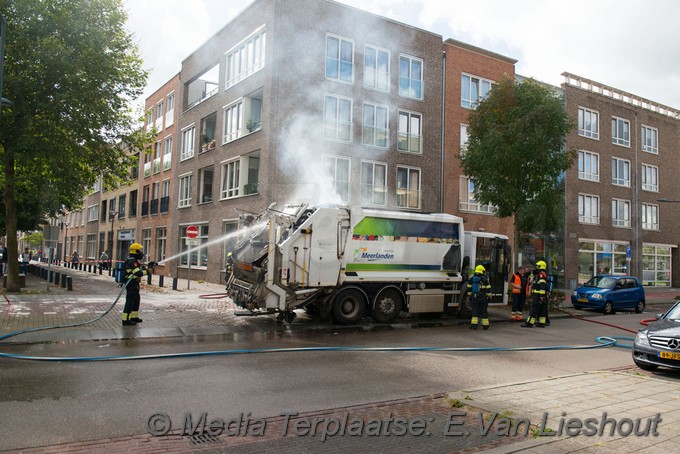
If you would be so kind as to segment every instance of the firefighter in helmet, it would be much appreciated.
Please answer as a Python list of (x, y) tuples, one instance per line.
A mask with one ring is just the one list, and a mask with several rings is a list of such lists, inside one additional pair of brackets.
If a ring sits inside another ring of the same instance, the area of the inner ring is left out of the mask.
[(547, 265), (545, 261), (539, 259), (535, 265), (534, 274), (531, 287), (531, 306), (529, 316), (526, 321), (520, 326), (530, 328), (535, 326), (540, 328), (544, 328), (547, 322), (548, 304), (548, 284)]
[(471, 322), (469, 328), (477, 331), (480, 317), (484, 331), (489, 328), (488, 304), (491, 296), (491, 287), (488, 278), (485, 274), (486, 271), (484, 265), (477, 265), (474, 274), (469, 280), (467, 284), (467, 292), (469, 296), (471, 312)]
[(144, 253), (142, 245), (138, 243), (134, 243), (130, 246), (129, 255), (124, 264), (125, 278), (127, 283), (126, 290), (126, 300), (122, 315), (122, 322), (123, 326), (134, 325), (143, 321), (138, 315), (140, 303), (140, 282), (142, 277), (153, 273), (155, 262), (151, 262), (145, 266), (141, 261), (144, 257)]

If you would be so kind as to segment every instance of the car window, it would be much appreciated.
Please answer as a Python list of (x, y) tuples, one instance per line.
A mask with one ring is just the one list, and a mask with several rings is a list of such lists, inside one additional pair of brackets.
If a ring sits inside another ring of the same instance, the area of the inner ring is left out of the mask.
[(675, 320), (680, 321), (680, 303), (676, 303), (676, 305), (669, 310), (665, 315), (663, 318), (666, 319)]
[(584, 284), (584, 287), (610, 288), (613, 288), (615, 283), (616, 283), (616, 279), (611, 277), (595, 276)]
[(621, 279), (617, 281), (614, 287), (615, 290), (619, 290), (625, 288), (625, 279)]
[(636, 288), (638, 287), (637, 282), (633, 279), (628, 279), (627, 282), (627, 287), (630, 288)]

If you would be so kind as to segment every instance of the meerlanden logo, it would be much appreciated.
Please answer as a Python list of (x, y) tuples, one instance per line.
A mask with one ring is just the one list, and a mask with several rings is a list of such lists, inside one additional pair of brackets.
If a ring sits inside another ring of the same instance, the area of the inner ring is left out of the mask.
[(368, 247), (361, 248), (355, 249), (353, 256), (355, 261), (369, 261), (388, 260), (392, 260), (396, 257), (394, 254), (387, 252), (368, 252)]

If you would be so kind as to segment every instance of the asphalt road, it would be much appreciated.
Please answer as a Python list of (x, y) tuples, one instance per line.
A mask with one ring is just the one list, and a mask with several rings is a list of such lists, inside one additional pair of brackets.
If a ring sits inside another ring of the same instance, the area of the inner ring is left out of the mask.
[[(206, 356), (185, 358), (83, 363), (47, 363), (3, 359), (0, 371), (0, 414), (5, 415), (0, 426), (0, 450), (146, 433), (148, 418), (161, 411), (173, 419), (173, 428), (178, 427), (186, 412), (196, 415), (206, 412), (213, 417), (227, 419), (249, 414), (252, 419), (274, 416), (287, 412), (304, 412), (457, 390), (596, 370), (633, 367), (629, 349), (599, 348), (590, 350), (560, 350), (529, 352), (445, 352), (428, 351), (408, 352), (294, 352)], [(294, 330), (268, 331), (268, 323), (253, 319), (250, 328), (231, 335), (119, 341), (5, 346), (2, 351), (35, 355), (85, 356), (131, 355), (240, 349), (346, 346), (395, 347), (510, 347), (574, 345), (593, 345), (595, 337), (606, 335), (634, 336), (616, 328), (572, 319), (555, 319), (548, 329), (522, 329), (515, 323), (497, 323), (488, 331), (469, 331), (465, 326), (428, 324), (402, 324), (374, 329), (362, 325), (356, 329)], [(594, 319), (637, 331), (640, 319), (653, 317), (653, 312), (643, 314), (623, 313)]]

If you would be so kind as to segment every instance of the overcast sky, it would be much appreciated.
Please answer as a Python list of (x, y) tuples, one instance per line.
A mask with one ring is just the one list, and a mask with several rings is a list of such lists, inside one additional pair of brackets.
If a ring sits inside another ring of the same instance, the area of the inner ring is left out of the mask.
[[(518, 60), (516, 73), (559, 86), (563, 81), (562, 72), (567, 71), (680, 110), (680, 2), (675, 0), (466, 0), (340, 0), (340, 2), (442, 35), (443, 39), (453, 38)], [(182, 61), (252, 2), (252, 0), (124, 0), (129, 14), (128, 27), (135, 37), (146, 66), (150, 73), (145, 99), (180, 70)]]

